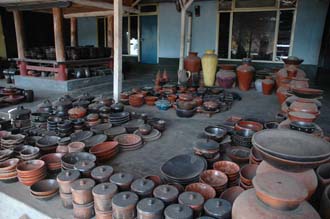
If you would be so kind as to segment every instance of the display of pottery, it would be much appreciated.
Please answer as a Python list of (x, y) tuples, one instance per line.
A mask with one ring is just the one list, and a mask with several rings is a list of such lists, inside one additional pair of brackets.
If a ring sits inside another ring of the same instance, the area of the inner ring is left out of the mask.
[(214, 85), (217, 67), (218, 59), (217, 55), (216, 55), (214, 50), (206, 50), (205, 53), (202, 58), (202, 63), (203, 75), (204, 85), (208, 87), (210, 87)]
[(237, 73), (238, 83), (240, 90), (245, 91), (249, 90), (254, 76), (255, 69), (251, 64), (252, 60), (248, 58), (244, 58), (242, 61), (242, 65), (241, 65), (236, 69)]

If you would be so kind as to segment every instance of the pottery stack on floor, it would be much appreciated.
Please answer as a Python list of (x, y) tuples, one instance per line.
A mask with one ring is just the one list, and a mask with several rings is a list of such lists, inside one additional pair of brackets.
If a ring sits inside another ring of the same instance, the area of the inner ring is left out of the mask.
[(59, 185), (60, 199), (61, 197), (62, 204), (64, 208), (72, 209), (73, 207), (72, 199), (71, 184), (75, 181), (80, 177), (80, 172), (77, 170), (64, 170), (66, 171), (62, 171), (57, 177), (57, 181)]

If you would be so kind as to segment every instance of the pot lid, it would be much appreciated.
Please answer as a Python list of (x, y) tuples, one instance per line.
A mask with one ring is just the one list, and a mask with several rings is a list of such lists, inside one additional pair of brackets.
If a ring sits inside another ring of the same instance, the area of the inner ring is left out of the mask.
[(137, 210), (142, 212), (145, 213), (154, 214), (158, 215), (163, 213), (162, 212), (165, 206), (163, 202), (160, 200), (156, 198), (145, 198), (138, 202), (137, 206)]
[(92, 191), (93, 193), (93, 195), (104, 196), (111, 196), (111, 197), (118, 192), (118, 188), (116, 184), (112, 183), (101, 183), (94, 187)]
[(60, 181), (68, 181), (72, 182), (79, 178), (80, 176), (80, 172), (77, 170), (64, 170), (66, 171), (62, 171), (59, 175), (58, 173), (57, 180)]
[(166, 208), (164, 213), (166, 218), (170, 218), (177, 219), (175, 218), (186, 219), (192, 219), (193, 217), (193, 210), (187, 206), (180, 204), (174, 204), (170, 205)]
[(205, 202), (204, 207), (205, 212), (209, 215), (218, 218), (226, 218), (230, 216), (232, 207), (230, 203), (230, 202), (227, 201), (223, 199), (215, 198), (214, 199), (210, 199)]
[(192, 192), (188, 191), (190, 192), (184, 192), (179, 195), (178, 200), (180, 204), (183, 204), (189, 206), (202, 206), (204, 202), (204, 199), (202, 195), (196, 192)]
[(154, 182), (152, 180), (146, 179), (136, 179), (131, 185), (131, 190), (139, 194), (152, 193), (153, 189), (155, 186)]
[(211, 150), (219, 150), (219, 143), (213, 140), (209, 140), (205, 141), (198, 141), (195, 145), (194, 147), (200, 150), (206, 151)]
[(292, 177), (286, 175), (282, 173), (264, 173), (260, 174), (253, 178), (253, 184), (256, 191), (256, 195), (258, 196), (260, 200), (274, 208), (286, 208), (291, 209), (296, 207), (307, 198), (308, 192), (305, 186), (297, 181)]
[(90, 101), (94, 99), (94, 96), (93, 96), (88, 93), (83, 93), (83, 94), (78, 96), (77, 99), (80, 100), (86, 100)]
[(78, 162), (74, 164), (74, 169), (76, 169), (82, 172), (87, 172), (91, 170), (95, 167), (95, 163), (93, 161), (85, 160), (81, 160), (83, 161), (78, 161)]
[(53, 106), (55, 107), (60, 106), (68, 106), (72, 104), (72, 101), (63, 97), (60, 97), (59, 99), (53, 102)]
[(154, 197), (158, 198), (165, 201), (170, 201), (174, 200), (178, 196), (179, 192), (177, 188), (171, 185), (160, 185), (155, 188), (153, 192)]
[(73, 182), (71, 185), (72, 190), (91, 190), (95, 185), (95, 181), (89, 178), (81, 178), (83, 179), (79, 179)]
[(25, 108), (22, 106), (17, 106), (16, 108), (8, 111), (9, 114), (17, 116), (21, 115), (30, 114), (31, 112), (30, 110)]
[(132, 174), (128, 173), (120, 172), (115, 174), (110, 177), (110, 182), (114, 183), (120, 186), (121, 185), (127, 185), (131, 184), (132, 180), (133, 182), (134, 176)]
[(98, 179), (109, 178), (113, 173), (113, 168), (111, 166), (107, 165), (102, 165), (97, 167), (92, 170), (91, 175), (94, 179)]
[(125, 191), (127, 192), (122, 192), (115, 195), (112, 200), (112, 204), (116, 206), (116, 207), (125, 208), (131, 206), (135, 206), (137, 203), (139, 199), (137, 195), (133, 192)]

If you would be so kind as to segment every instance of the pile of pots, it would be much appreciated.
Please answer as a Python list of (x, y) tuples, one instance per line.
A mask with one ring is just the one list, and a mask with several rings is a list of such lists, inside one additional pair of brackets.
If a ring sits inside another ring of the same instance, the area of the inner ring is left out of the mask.
[(31, 160), (29, 161), (24, 161), (19, 163), (16, 168), (18, 180), (23, 184), (27, 186), (30, 186), (39, 181), (47, 177), (47, 171), (46, 166), (44, 161), (40, 160)]

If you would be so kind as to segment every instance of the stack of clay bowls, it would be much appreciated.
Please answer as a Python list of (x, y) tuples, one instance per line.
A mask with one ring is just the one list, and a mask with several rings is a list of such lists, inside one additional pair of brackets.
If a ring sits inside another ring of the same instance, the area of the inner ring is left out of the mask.
[(182, 154), (184, 155), (179, 155), (172, 158), (165, 162), (161, 167), (161, 171), (166, 181), (171, 182), (178, 183), (184, 185), (191, 184), (189, 183), (197, 182), (199, 179), (200, 174), (206, 169), (207, 169), (207, 163), (205, 159), (199, 156), (192, 154)]
[(116, 141), (108, 141), (100, 144), (98, 144), (92, 147), (89, 151), (90, 153), (95, 155), (97, 158), (98, 162), (104, 162), (109, 160), (115, 156), (118, 152), (119, 151), (118, 142)]
[(11, 135), (3, 136), (1, 139), (1, 147), (4, 149), (13, 149), (17, 146), (18, 146), (24, 142), (25, 136), (20, 134), (15, 134), (17, 135)]
[(48, 200), (52, 198), (57, 195), (59, 188), (59, 186), (56, 180), (52, 179), (45, 179), (43, 180), (42, 180), (33, 184), (30, 188), (31, 195), (37, 199)]
[(240, 186), (245, 190), (253, 188), (252, 181), (252, 179), (256, 176), (256, 172), (258, 165), (254, 164), (248, 164), (241, 168), (240, 173)]
[(237, 186), (239, 183), (239, 175), (240, 167), (236, 163), (229, 161), (219, 161), (215, 163), (214, 162), (213, 167), (214, 169), (222, 172), (226, 174), (228, 178), (228, 187)]
[(80, 172), (77, 170), (66, 170), (57, 175), (57, 180), (59, 187), (60, 195), (63, 207), (70, 209), (74, 208), (73, 207), (72, 199), (71, 184), (75, 181), (80, 177)]
[(92, 192), (92, 190), (95, 185), (95, 181), (89, 178), (83, 178), (77, 180), (72, 183), (71, 184), (72, 199), (73, 207), (74, 218), (91, 218), (95, 215), (94, 206), (94, 202)]
[(185, 189), (186, 192), (196, 192), (202, 195), (206, 202), (209, 199), (215, 198), (216, 197), (216, 193), (215, 189), (211, 186), (207, 184), (198, 182), (199, 183), (193, 183), (186, 186)]
[(42, 155), (44, 156), (40, 157), (40, 160), (43, 160), (46, 164), (47, 169), (52, 172), (56, 172), (60, 170), (61, 168), (61, 159), (64, 154), (65, 153), (49, 153), (51, 154)]
[(262, 161), (263, 159), (259, 151), (258, 151), (253, 147), (252, 147), (250, 152), (249, 161), (250, 164), (255, 164), (259, 165)]
[(13, 158), (2, 162), (0, 162), (0, 181), (5, 182), (13, 182), (17, 180), (17, 174), (16, 167), (19, 162), (19, 159), (17, 158)]
[(80, 152), (84, 151), (85, 145), (83, 142), (80, 142), (76, 141), (78, 142), (73, 142), (69, 143), (67, 147), (68, 147), (68, 151), (69, 153), (76, 152)]
[(63, 170), (65, 170), (74, 169), (74, 166), (77, 162), (82, 161), (87, 161), (96, 162), (96, 156), (92, 154), (85, 152), (74, 152), (66, 154), (65, 155), (61, 157), (61, 166)]
[(47, 177), (47, 171), (46, 166), (44, 161), (40, 160), (31, 160), (29, 161), (25, 161), (18, 164), (16, 168), (19, 181), (23, 184), (27, 186), (30, 186), (39, 181)]
[(144, 103), (144, 98), (143, 94), (132, 94), (134, 95), (130, 95), (129, 98), (129, 104), (134, 107), (141, 107)]
[(130, 119), (130, 114), (127, 112), (121, 112), (119, 113), (112, 113), (110, 116), (110, 123), (114, 126), (118, 126), (123, 124), (129, 121)]
[(200, 182), (205, 183), (213, 187), (219, 196), (227, 187), (228, 179), (228, 178), (226, 174), (220, 171), (216, 170), (206, 170), (201, 173), (200, 178), (199, 177)]
[(0, 150), (0, 162), (5, 161), (11, 157), (12, 157), (12, 156), (14, 153), (14, 151), (10, 149), (3, 149), (5, 150)]
[(96, 113), (92, 113), (88, 115), (87, 115), (86, 119), (88, 120), (85, 122), (85, 124), (87, 127), (92, 127), (101, 123), (101, 120), (98, 114)]
[(61, 137), (69, 136), (73, 131), (73, 125), (71, 120), (63, 120), (65, 121), (61, 121), (57, 123), (57, 127), (58, 135)]
[(97, 134), (93, 136), (92, 136), (89, 138), (83, 141), (84, 144), (85, 142), (85, 148), (88, 149), (89, 149), (94, 146), (101, 143), (105, 142), (107, 139), (107, 135), (103, 134)]
[(120, 149), (123, 151), (129, 151), (138, 149), (142, 147), (143, 146), (143, 142), (141, 137), (137, 135), (133, 134), (121, 134), (123, 135), (119, 135), (114, 138), (114, 141), (117, 141), (119, 144)]
[(161, 137), (161, 132), (156, 129), (153, 129), (152, 126), (151, 126), (147, 124), (143, 124), (133, 133), (137, 135), (138, 135), (142, 138), (144, 142), (149, 142), (157, 140)]
[(44, 136), (36, 142), (36, 146), (40, 148), (41, 152), (47, 153), (51, 153), (55, 152), (58, 144), (58, 142), (60, 139), (60, 137), (54, 136)]
[(41, 150), (37, 147), (30, 146), (26, 145), (25, 149), (23, 149), (23, 150), (19, 152), (19, 157), (23, 160), (30, 160), (37, 159), (40, 155), (39, 151)]

